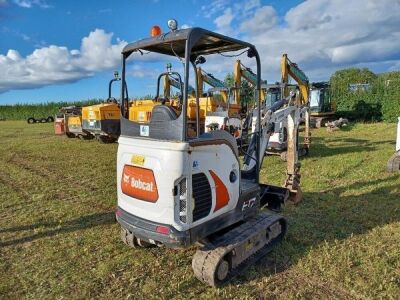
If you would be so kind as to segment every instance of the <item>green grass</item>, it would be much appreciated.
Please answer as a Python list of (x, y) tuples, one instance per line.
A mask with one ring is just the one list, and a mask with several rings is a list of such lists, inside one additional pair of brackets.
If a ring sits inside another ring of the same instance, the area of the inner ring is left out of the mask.
[[(158, 249), (130, 249), (119, 240), (119, 227), (114, 218), (116, 199), (116, 156), (117, 144), (103, 145), (93, 141), (82, 141), (54, 135), (51, 124), (30, 125), (20, 121), (0, 122), (0, 298), (19, 299), (23, 298), (58, 299), (66, 298), (181, 299), (193, 298), (210, 299), (250, 299), (267, 298), (278, 299), (311, 298), (322, 299), (387, 298), (398, 299), (400, 292), (400, 175), (385, 173), (386, 161), (394, 152), (395, 124), (358, 124), (340, 132), (329, 133), (324, 129), (314, 130), (311, 156), (302, 159), (302, 177), (303, 201), (297, 205), (287, 205), (283, 213), (289, 221), (289, 231), (286, 240), (268, 256), (226, 287), (217, 290), (207, 287), (194, 278), (191, 268), (191, 258), (195, 249), (180, 250)], [(265, 159), (262, 179), (280, 185), (285, 176), (285, 166), (276, 156)]]

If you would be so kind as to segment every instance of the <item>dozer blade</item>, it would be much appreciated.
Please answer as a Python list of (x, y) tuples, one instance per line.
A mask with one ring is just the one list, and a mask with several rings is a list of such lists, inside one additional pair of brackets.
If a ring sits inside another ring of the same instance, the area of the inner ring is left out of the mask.
[(195, 276), (201, 281), (213, 287), (220, 286), (226, 283), (236, 276), (240, 274), (272, 250), (275, 245), (285, 236), (287, 227), (286, 220), (282, 217), (278, 215), (261, 213), (255, 217), (221, 235), (214, 238), (205, 244), (203, 248), (199, 249), (195, 254), (192, 261), (192, 266)]
[(400, 171), (400, 151), (397, 151), (391, 156), (387, 163), (387, 171), (390, 172), (396, 172)]

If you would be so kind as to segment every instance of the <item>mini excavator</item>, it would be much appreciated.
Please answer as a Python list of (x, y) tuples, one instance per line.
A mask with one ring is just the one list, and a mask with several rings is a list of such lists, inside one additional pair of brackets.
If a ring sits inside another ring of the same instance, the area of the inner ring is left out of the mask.
[[(235, 88), (228, 89), (224, 82), (215, 77), (210, 73), (208, 73), (199, 67), (197, 67), (197, 86), (199, 95), (206, 95), (205, 116), (205, 121), (204, 132), (209, 132), (215, 130), (226, 130), (239, 142), (242, 137), (242, 121), (239, 113), (240, 111), (240, 104), (234, 96)], [(207, 90), (207, 93), (203, 93), (203, 86), (205, 82), (212, 87)], [(203, 58), (196, 61), (196, 65), (205, 63), (207, 59)]]
[[(117, 158), (117, 180), (118, 202), (116, 217), (121, 226), (121, 238), (128, 246), (137, 247), (164, 246), (174, 248), (181, 248), (199, 244), (192, 261), (193, 274), (201, 281), (210, 286), (221, 286), (271, 251), (285, 236), (287, 225), (286, 219), (275, 213), (288, 201), (298, 202), (301, 197), (300, 180), (300, 165), (298, 161), (296, 142), (301, 110), (294, 104), (295, 98), (293, 93), (267, 109), (261, 109), (260, 92), (256, 93), (256, 130), (253, 134), (242, 165), (239, 160), (238, 145), (234, 137), (225, 130), (218, 129), (203, 133), (200, 124), (200, 97), (197, 86), (195, 92), (195, 106), (194, 135), (189, 135), (189, 86), (190, 74), (197, 83), (196, 61), (202, 56), (240, 53), (256, 60), (256, 90), (261, 90), (261, 66), (260, 57), (254, 45), (246, 42), (200, 28), (178, 29), (175, 19), (168, 22), (169, 32), (163, 33), (156, 29), (152, 30), (152, 37), (140, 40), (125, 46), (122, 52), (121, 125)], [(129, 119), (128, 100), (125, 89), (127, 60), (135, 62), (135, 57), (149, 51), (176, 57), (184, 63), (183, 76), (175, 76), (184, 90), (178, 106), (170, 106), (167, 102), (153, 107), (149, 122), (136, 122)], [(260, 173), (266, 148), (275, 123), (287, 118), (288, 126), (288, 159), (287, 178), (283, 187), (260, 183)]]

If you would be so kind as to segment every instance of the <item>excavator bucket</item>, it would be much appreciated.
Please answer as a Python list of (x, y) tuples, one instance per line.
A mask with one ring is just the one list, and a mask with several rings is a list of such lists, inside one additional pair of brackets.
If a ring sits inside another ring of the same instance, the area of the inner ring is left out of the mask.
[(387, 171), (390, 172), (396, 172), (400, 171), (400, 151), (397, 151), (391, 156), (387, 163)]
[(299, 185), (296, 190), (290, 190), (289, 195), (288, 201), (294, 204), (295, 204), (299, 203), (302, 199), (303, 195), (303, 193)]

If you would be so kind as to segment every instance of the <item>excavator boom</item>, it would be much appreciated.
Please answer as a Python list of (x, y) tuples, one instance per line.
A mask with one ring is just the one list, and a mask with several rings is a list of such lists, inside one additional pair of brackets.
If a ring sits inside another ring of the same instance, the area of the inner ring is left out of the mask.
[[(257, 81), (257, 75), (249, 68), (243, 65), (240, 60), (236, 60), (234, 67), (234, 80), (235, 86), (237, 89), (235, 92), (235, 98), (237, 103), (240, 103), (240, 92), (241, 82), (242, 78), (246, 80), (252, 87), (256, 87)], [(266, 96), (265, 94), (265, 90), (261, 88), (260, 93), (261, 91), (261, 99), (264, 100)], [(267, 83), (268, 82), (262, 80), (261, 84), (266, 85)]]
[[(209, 85), (214, 88), (227, 88), (225, 84), (220, 80), (215, 77), (211, 74), (206, 72), (199, 67), (198, 66), (197, 71), (198, 86), (199, 92), (198, 90), (199, 95), (202, 95), (204, 91), (203, 90), (203, 83), (207, 83)], [(227, 102), (228, 96), (227, 92), (222, 90), (221, 94), (224, 101), (225, 102)]]
[[(309, 99), (309, 92), (310, 88), (309, 84), (309, 80), (305, 73), (300, 69), (296, 63), (291, 62), (287, 55), (283, 53), (281, 61), (281, 82), (285, 84), (289, 84), (289, 76), (294, 79), (297, 83), (299, 87), (302, 98), (300, 104), (304, 105), (308, 103)], [(287, 97), (289, 92), (285, 86), (284, 91), (284, 96)]]

